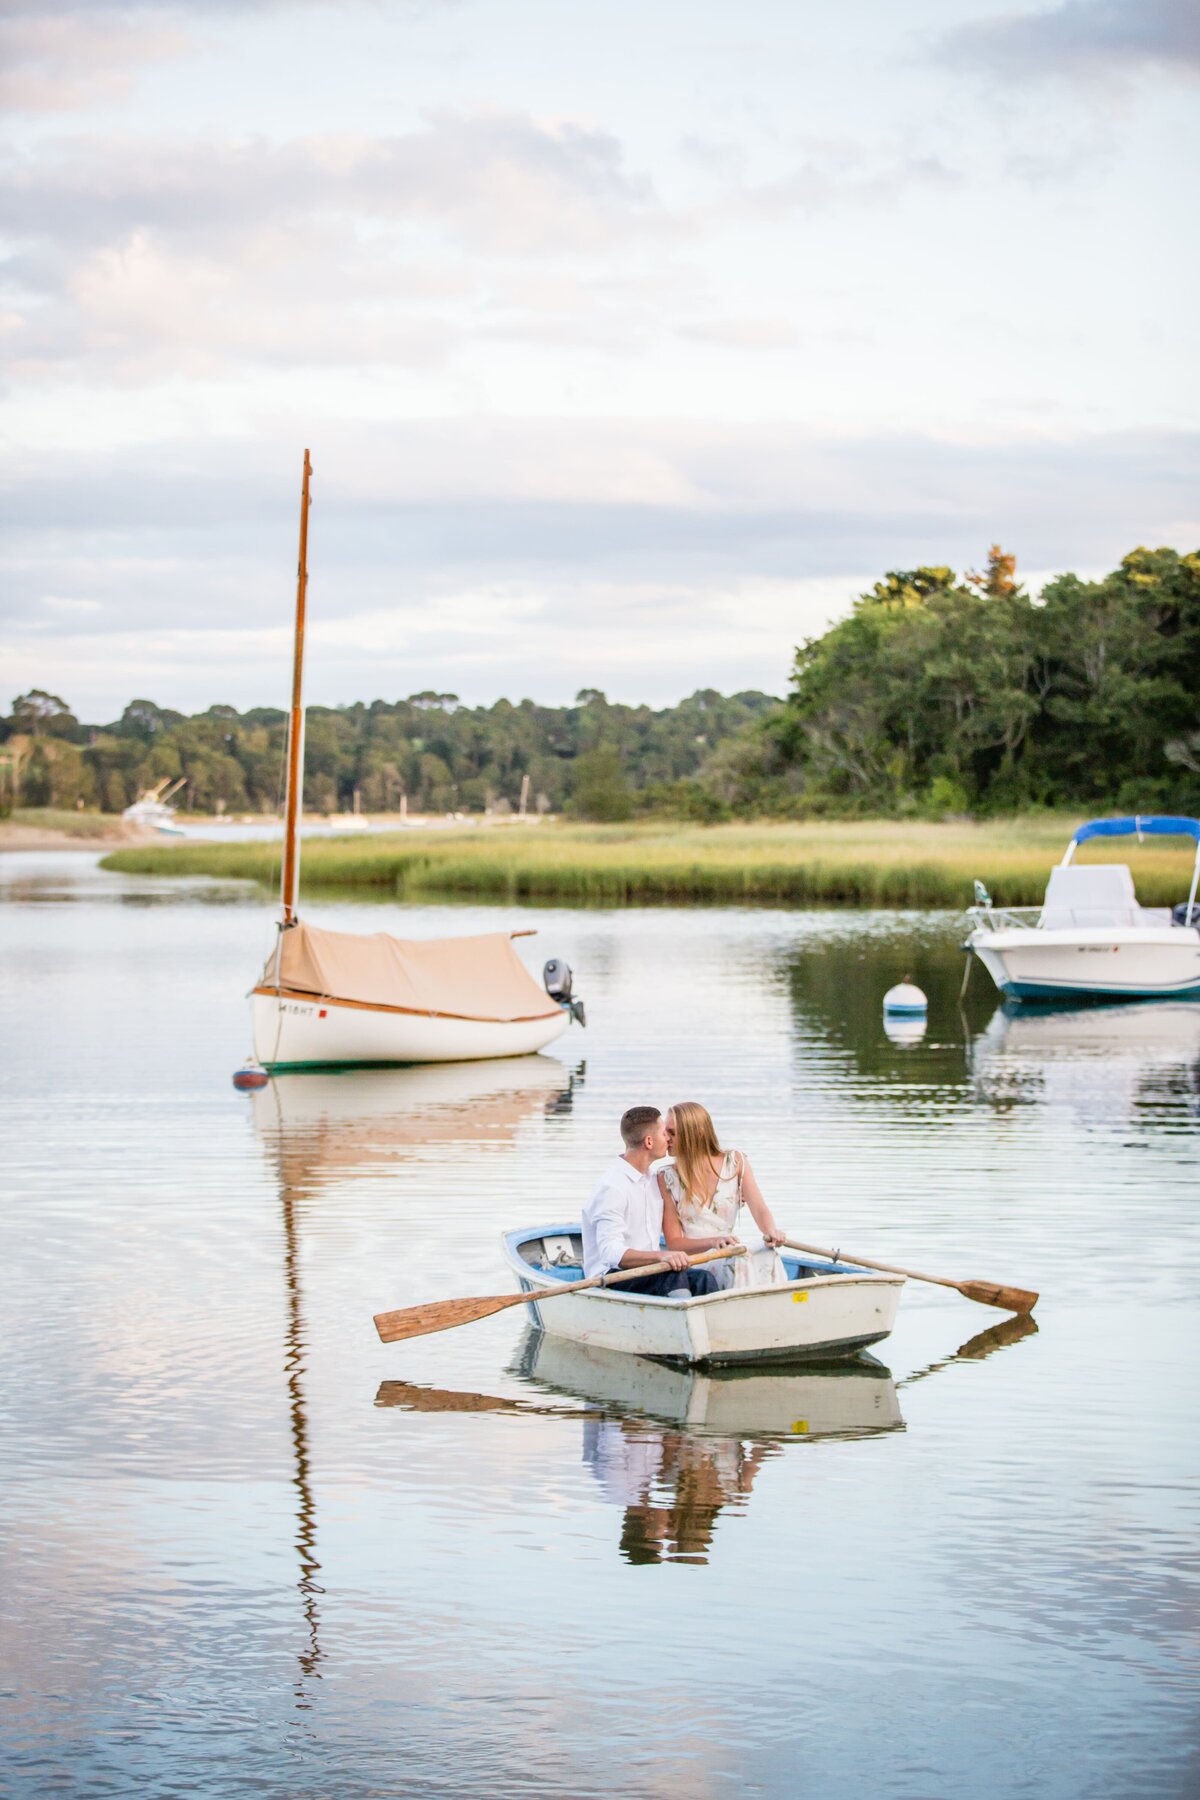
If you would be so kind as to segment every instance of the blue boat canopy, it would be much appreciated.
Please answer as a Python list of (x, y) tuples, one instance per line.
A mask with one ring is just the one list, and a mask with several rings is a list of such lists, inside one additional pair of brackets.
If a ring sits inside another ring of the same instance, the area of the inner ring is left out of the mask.
[(1157, 815), (1095, 820), (1084, 824), (1075, 831), (1072, 842), (1077, 845), (1093, 837), (1115, 837), (1133, 835), (1190, 837), (1200, 844), (1200, 820), (1182, 816)]

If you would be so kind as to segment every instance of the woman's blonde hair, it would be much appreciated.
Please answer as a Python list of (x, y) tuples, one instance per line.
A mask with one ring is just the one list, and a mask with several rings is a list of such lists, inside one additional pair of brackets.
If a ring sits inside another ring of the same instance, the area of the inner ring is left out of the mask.
[(669, 1108), (674, 1120), (675, 1141), (673, 1154), (679, 1182), (685, 1196), (702, 1206), (708, 1205), (713, 1160), (724, 1155), (719, 1143), (712, 1118), (705, 1107), (695, 1102), (680, 1102)]

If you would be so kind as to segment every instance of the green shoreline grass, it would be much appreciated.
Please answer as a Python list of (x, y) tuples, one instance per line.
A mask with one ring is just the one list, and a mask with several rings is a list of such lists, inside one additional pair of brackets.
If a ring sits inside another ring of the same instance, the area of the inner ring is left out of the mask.
[[(356, 840), (314, 839), (302, 846), (302, 890), (366, 888), (378, 892), (617, 904), (663, 902), (886, 905), (964, 907), (971, 903), (973, 879), (982, 879), (996, 902), (1009, 905), (1037, 903), (1079, 817), (1042, 815), (983, 823), (867, 821), (705, 827), (662, 823), (616, 826), (471, 827), (399, 833)], [(278, 883), (279, 843), (176, 843), (120, 849), (103, 858), (103, 868), (133, 875), (196, 875)], [(1087, 846), (1079, 860), (1130, 862), (1143, 904), (1167, 905), (1186, 896), (1191, 862), (1184, 849), (1139, 846), (1133, 839)]]

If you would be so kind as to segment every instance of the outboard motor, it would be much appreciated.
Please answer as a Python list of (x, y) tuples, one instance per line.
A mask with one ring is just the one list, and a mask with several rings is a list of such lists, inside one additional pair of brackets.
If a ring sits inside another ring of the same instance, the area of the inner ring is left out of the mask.
[(582, 1026), (586, 1026), (586, 1015), (583, 1001), (572, 997), (573, 987), (573, 975), (570, 967), (563, 959), (553, 958), (545, 963), (543, 973), (544, 985), (550, 997), (568, 1010), (572, 1018)]

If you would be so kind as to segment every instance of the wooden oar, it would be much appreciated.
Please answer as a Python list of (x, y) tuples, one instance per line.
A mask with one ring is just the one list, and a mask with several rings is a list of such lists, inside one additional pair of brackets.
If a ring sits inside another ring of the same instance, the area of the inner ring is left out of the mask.
[(901, 1275), (911, 1279), (952, 1288), (971, 1300), (1015, 1313), (1027, 1314), (1032, 1311), (1039, 1297), (1038, 1293), (1016, 1287), (975, 1280), (958, 1281), (881, 1263), (846, 1251), (833, 1252), (790, 1239), (783, 1239), (785, 1247), (834, 1260), (842, 1260), (871, 1269)]
[[(448, 1329), (487, 1317), (511, 1306), (543, 1301), (597, 1287), (608, 1287), (668, 1272), (672, 1266), (664, 1261), (574, 1282), (558, 1284), (510, 1295), (457, 1299), (401, 1309), (375, 1315), (374, 1322), (381, 1340), (387, 1343)], [(689, 1267), (746, 1253), (744, 1244), (728, 1248), (711, 1250), (689, 1259)]]

